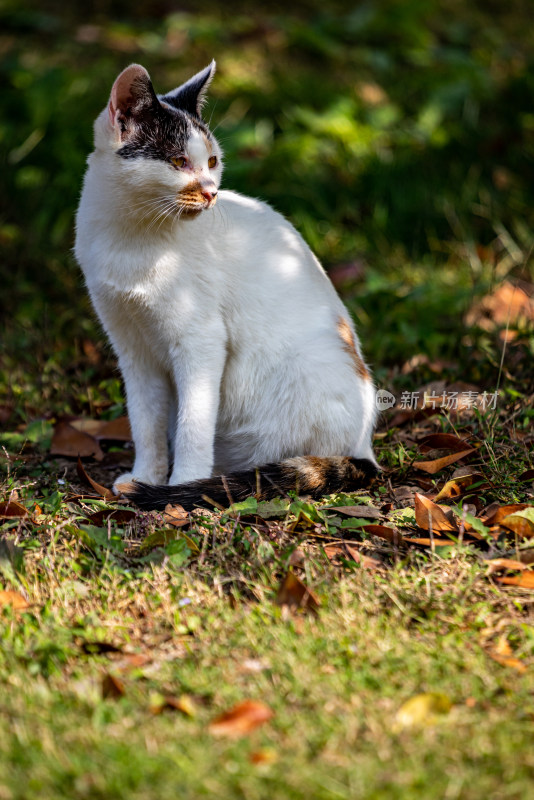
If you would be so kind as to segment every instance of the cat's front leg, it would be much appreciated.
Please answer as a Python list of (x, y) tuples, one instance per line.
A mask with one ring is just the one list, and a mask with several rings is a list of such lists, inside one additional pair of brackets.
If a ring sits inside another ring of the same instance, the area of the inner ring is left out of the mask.
[(178, 396), (178, 409), (173, 471), (169, 480), (170, 484), (178, 484), (209, 477), (214, 466), (214, 440), (220, 396), (220, 386), (226, 360), (225, 331), (222, 325), (213, 323), (198, 335), (180, 343), (176, 348), (173, 355), (173, 370)]
[(118, 360), (125, 384), (127, 399), (127, 407), (135, 449), (135, 462), (131, 472), (120, 476), (115, 482), (114, 487), (133, 479), (152, 484), (166, 483), (169, 465), (168, 456), (167, 429), (171, 391), (167, 375), (147, 358), (141, 358), (138, 354), (135, 359), (123, 355)]

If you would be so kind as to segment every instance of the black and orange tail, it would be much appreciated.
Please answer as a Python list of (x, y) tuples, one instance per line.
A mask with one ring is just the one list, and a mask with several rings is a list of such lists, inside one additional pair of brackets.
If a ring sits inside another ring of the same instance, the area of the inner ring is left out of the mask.
[(264, 500), (286, 495), (290, 491), (318, 498), (325, 494), (344, 491), (353, 491), (370, 485), (378, 472), (377, 466), (369, 460), (346, 457), (330, 457), (298, 456), (274, 464), (269, 464), (249, 470), (235, 472), (225, 476), (217, 476), (178, 485), (151, 485), (134, 481), (119, 485), (118, 490), (141, 509), (152, 510), (164, 510), (167, 504), (178, 504), (188, 510), (198, 507), (211, 508), (215, 506), (224, 507), (252, 496)]

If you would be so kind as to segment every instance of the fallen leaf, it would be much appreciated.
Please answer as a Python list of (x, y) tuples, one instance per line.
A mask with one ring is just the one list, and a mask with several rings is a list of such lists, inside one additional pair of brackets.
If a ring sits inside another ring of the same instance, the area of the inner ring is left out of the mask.
[(237, 704), (233, 708), (217, 717), (210, 723), (208, 729), (211, 734), (215, 736), (224, 736), (237, 738), (248, 734), (272, 718), (274, 715), (273, 711), (264, 703), (260, 701), (246, 700)]
[(146, 653), (126, 653), (118, 660), (113, 660), (113, 669), (122, 673), (126, 673), (134, 669), (137, 669), (147, 665), (153, 661), (153, 657)]
[(415, 493), (415, 513), (417, 525), (424, 530), (431, 530), (441, 532), (445, 531), (458, 532), (458, 528), (455, 522), (447, 517), (444, 511), (437, 505), (423, 495)]
[(495, 503), (490, 505), (481, 516), (481, 519), (485, 525), (489, 526), (500, 525), (502, 521), (507, 517), (525, 509), (529, 506), (524, 503), (515, 504), (495, 507)]
[(12, 500), (10, 501), (4, 501), (0, 502), (0, 518), (4, 519), (23, 518), (29, 516), (29, 511), (23, 506), (17, 502)]
[(6, 607), (9, 606), (16, 610), (23, 610), (29, 608), (30, 605), (27, 601), (19, 592), (10, 590), (0, 591), (0, 606)]
[(377, 509), (371, 506), (363, 505), (355, 505), (353, 506), (338, 506), (326, 507), (326, 509), (334, 511), (337, 513), (351, 517), (358, 517), (366, 519), (379, 519), (381, 516), (381, 512)]
[(280, 585), (275, 602), (278, 606), (287, 606), (291, 609), (303, 609), (314, 613), (318, 612), (320, 602), (316, 594), (303, 583), (292, 571), (288, 571)]
[(185, 694), (183, 694), (178, 697), (167, 695), (162, 697), (158, 702), (154, 703), (150, 706), (151, 713), (157, 715), (168, 709), (179, 711), (186, 716), (192, 718), (196, 716), (196, 708), (194, 703), (190, 696)]
[(523, 674), (527, 671), (527, 667), (521, 660), (517, 658), (512, 656), (502, 655), (494, 651), (489, 651), (489, 654), (492, 659), (502, 665), (513, 668), (520, 673)]
[(459, 452), (430, 461), (418, 461), (413, 463), (412, 466), (417, 469), (425, 472), (429, 474), (434, 474), (453, 463), (460, 460), (476, 451), (475, 448), (470, 448)]
[(271, 748), (264, 748), (257, 751), (252, 752), (249, 757), (250, 762), (255, 765), (271, 764), (276, 762), (278, 760), (278, 756), (275, 750)]
[(528, 569), (528, 565), (514, 559), (500, 558), (485, 560), (484, 563), (488, 565), (488, 569), (487, 574), (488, 576), (502, 570), (523, 570)]
[(439, 717), (448, 713), (452, 706), (451, 699), (442, 693), (434, 692), (428, 692), (419, 694), (409, 699), (399, 708), (395, 717), (396, 727), (401, 729), (409, 727), (417, 727), (432, 724), (438, 721)]
[(534, 589), (534, 571), (530, 570), (529, 571), (525, 570), (521, 575), (512, 577), (505, 576), (496, 578), (496, 581), (503, 584), (514, 585), (520, 588)]
[(184, 532), (179, 532), (175, 529), (159, 529), (148, 535), (141, 543), (140, 550), (144, 553), (159, 547), (166, 547), (172, 542), (181, 540), (185, 542), (191, 553), (196, 554), (200, 552), (196, 542)]
[(182, 527), (188, 524), (190, 520), (189, 514), (182, 506), (178, 505), (167, 504), (164, 511), (163, 516), (166, 522), (174, 527)]
[(78, 430), (69, 423), (65, 422), (59, 422), (55, 427), (50, 448), (51, 455), (55, 455), (72, 458), (81, 457), (94, 457), (98, 462), (104, 458), (104, 454), (95, 438), (87, 433)]
[(347, 557), (351, 559), (365, 568), (370, 569), (375, 569), (383, 567), (382, 561), (358, 552), (355, 547), (346, 542), (326, 544), (324, 548), (325, 553), (331, 561), (339, 557), (347, 559)]
[[(446, 482), (434, 500), (437, 503), (442, 500), (449, 499), (455, 499), (469, 492), (473, 487), (478, 491), (487, 488), (488, 484), (484, 482), (483, 476), (476, 473), (471, 474), (459, 476)], [(480, 484), (477, 486), (474, 484)]]
[(528, 507), (522, 511), (509, 515), (500, 521), (500, 525), (513, 531), (518, 536), (522, 538), (534, 538), (534, 508)]
[(517, 480), (520, 482), (523, 482), (534, 481), (534, 469), (527, 469), (527, 470), (520, 474)]
[(490, 331), (496, 327), (527, 323), (534, 319), (534, 301), (520, 286), (514, 286), (511, 282), (506, 280), (501, 283), (494, 291), (475, 303), (465, 317), (465, 321), (468, 326), (477, 325), (485, 330)]
[(94, 435), (99, 440), (123, 441), (126, 442), (132, 441), (132, 435), (129, 420), (127, 416), (122, 416), (113, 420), (101, 422), (98, 432)]
[(397, 546), (400, 546), (403, 542), (403, 536), (398, 530), (385, 525), (369, 524), (362, 527), (362, 530), (366, 532), (384, 539)]
[(93, 480), (86, 471), (81, 461), (81, 458), (78, 458), (77, 465), (77, 473), (80, 480), (93, 488), (96, 492), (107, 500), (115, 499), (115, 496), (112, 491)]
[(357, 552), (355, 548), (350, 546), (348, 543), (344, 543), (347, 551), (350, 556), (355, 562), (359, 564), (363, 567), (369, 569), (377, 569), (382, 567), (383, 565), (381, 561), (375, 558)]
[(125, 687), (122, 681), (117, 677), (107, 672), (102, 679), (102, 695), (103, 699), (117, 699), (125, 695)]
[(448, 450), (452, 450), (456, 452), (460, 452), (469, 449), (473, 449), (468, 441), (453, 434), (435, 433), (427, 436), (418, 442), (419, 448), (423, 450), (431, 450), (435, 449)]
[(410, 544), (416, 544), (428, 547), (434, 546), (437, 547), (446, 546), (450, 547), (456, 543), (452, 539), (440, 539), (436, 538), (432, 539), (423, 537), (404, 537), (404, 542)]

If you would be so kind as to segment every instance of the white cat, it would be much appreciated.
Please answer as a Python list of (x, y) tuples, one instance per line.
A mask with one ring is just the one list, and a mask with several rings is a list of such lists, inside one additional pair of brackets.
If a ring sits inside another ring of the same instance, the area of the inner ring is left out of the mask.
[(221, 190), (222, 150), (200, 115), (203, 99), (215, 69), (214, 62), (182, 86), (163, 96), (156, 96), (146, 69), (133, 63), (114, 82), (109, 103), (95, 122), (95, 149), (89, 158), (77, 217), (75, 253), (84, 273), (93, 304), (117, 354), (126, 389), (128, 410), (135, 447), (134, 470), (114, 483), (145, 507), (162, 507), (171, 500), (190, 507), (197, 502), (235, 500), (254, 492), (267, 497), (290, 487), (314, 494), (362, 485), (377, 470), (371, 442), (375, 416), (375, 390), (348, 313), (316, 258), (291, 224), (262, 201)]

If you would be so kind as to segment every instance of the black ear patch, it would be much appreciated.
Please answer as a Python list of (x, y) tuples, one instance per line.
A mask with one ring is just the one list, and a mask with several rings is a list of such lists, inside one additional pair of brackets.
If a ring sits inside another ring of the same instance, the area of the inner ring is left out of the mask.
[(184, 84), (167, 94), (161, 97), (161, 100), (179, 110), (182, 110), (194, 116), (200, 118), (208, 87), (214, 75), (216, 66), (213, 60), (210, 65), (195, 75)]

